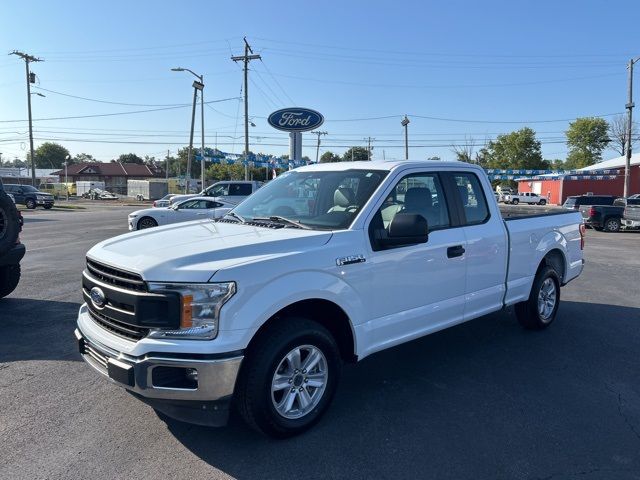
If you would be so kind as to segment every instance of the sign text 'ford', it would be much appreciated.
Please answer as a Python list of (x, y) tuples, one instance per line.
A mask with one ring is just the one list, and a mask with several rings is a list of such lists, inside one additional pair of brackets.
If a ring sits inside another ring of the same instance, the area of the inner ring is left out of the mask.
[(273, 112), (268, 118), (269, 124), (275, 128), (280, 130), (294, 132), (300, 132), (312, 130), (320, 126), (324, 121), (324, 117), (318, 112), (314, 110), (303, 108), (287, 108)]

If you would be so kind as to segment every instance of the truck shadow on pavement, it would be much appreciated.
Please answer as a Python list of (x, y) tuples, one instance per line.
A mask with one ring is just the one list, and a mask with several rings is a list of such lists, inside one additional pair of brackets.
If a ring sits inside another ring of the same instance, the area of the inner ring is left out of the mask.
[(0, 338), (0, 363), (29, 360), (81, 360), (73, 335), (79, 303), (28, 299), (9, 297), (0, 301), (0, 327), (2, 331)]
[(325, 416), (310, 432), (292, 439), (275, 442), (249, 430), (235, 417), (227, 428), (217, 429), (189, 425), (171, 420), (166, 424), (170, 432), (193, 453), (212, 466), (236, 478), (494, 478), (529, 478), (554, 474), (566, 478), (592, 467), (621, 479), (627, 472), (640, 471), (640, 387), (637, 352), (640, 348), (640, 309), (620, 306), (564, 301), (555, 324), (545, 331), (532, 332), (521, 329), (511, 311), (496, 313), (379, 353), (344, 369), (337, 395)]

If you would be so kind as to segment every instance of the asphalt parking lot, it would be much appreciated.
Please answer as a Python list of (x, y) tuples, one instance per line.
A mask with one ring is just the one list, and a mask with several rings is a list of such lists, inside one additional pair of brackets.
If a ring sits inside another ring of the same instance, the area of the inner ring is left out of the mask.
[(0, 479), (82, 479), (237, 478), (241, 479), (298, 478), (576, 479), (640, 479), (640, 255), (640, 233), (609, 234), (587, 230), (585, 273), (564, 289), (557, 323), (544, 332), (523, 332), (510, 311), (497, 313), (375, 355), (346, 368), (333, 405), (317, 427), (300, 437), (284, 441), (267, 440), (234, 419), (227, 428), (213, 429), (160, 420), (151, 409), (97, 375), (79, 359), (73, 335), (76, 311), (81, 301), (80, 278), (86, 250), (99, 241), (126, 231), (126, 215), (137, 207), (92, 206), (83, 211), (26, 211), (23, 239), (28, 251), (23, 263), (23, 279), (17, 291), (0, 303)]

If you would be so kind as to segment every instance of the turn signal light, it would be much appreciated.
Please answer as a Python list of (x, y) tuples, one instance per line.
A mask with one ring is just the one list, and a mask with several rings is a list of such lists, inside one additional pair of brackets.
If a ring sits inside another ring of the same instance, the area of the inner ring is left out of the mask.
[(183, 295), (182, 298), (181, 328), (189, 328), (193, 326), (192, 317), (192, 309), (193, 295)]

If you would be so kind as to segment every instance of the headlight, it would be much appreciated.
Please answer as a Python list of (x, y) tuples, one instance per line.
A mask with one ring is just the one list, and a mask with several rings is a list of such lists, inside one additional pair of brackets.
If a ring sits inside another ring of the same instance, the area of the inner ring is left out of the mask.
[(39, 200), (43, 200), (47, 197), (40, 195), (36, 195), (36, 199)]
[(181, 313), (180, 328), (175, 330), (152, 330), (148, 336), (152, 338), (172, 338), (209, 340), (215, 338), (218, 333), (220, 309), (236, 293), (236, 286), (234, 282), (225, 282), (223, 283), (189, 284), (171, 284), (153, 283), (149, 284), (149, 291), (154, 292), (175, 292), (181, 296)]

